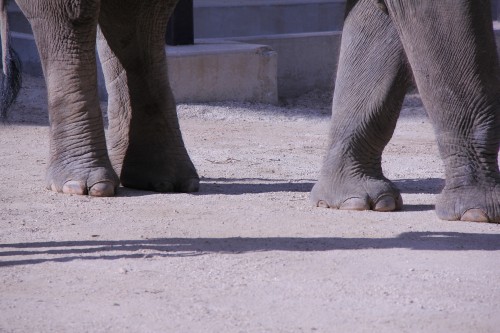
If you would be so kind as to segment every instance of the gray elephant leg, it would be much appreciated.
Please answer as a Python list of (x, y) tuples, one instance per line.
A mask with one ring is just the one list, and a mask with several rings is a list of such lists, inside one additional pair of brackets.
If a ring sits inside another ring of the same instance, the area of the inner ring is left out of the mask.
[(402, 200), (398, 189), (383, 176), (381, 165), (382, 151), (392, 136), (409, 81), (409, 77), (403, 49), (394, 26), (386, 13), (372, 0), (361, 0), (348, 3), (348, 13), (345, 20), (333, 102), (333, 110), (330, 133), (330, 139), (318, 182), (313, 188), (311, 195), (312, 202), (318, 206), (343, 209), (387, 211), (401, 209)]
[(120, 175), (123, 186), (162, 192), (192, 192), (198, 190), (199, 178), (184, 146), (177, 117), (175, 103), (168, 80), (164, 38), (168, 19), (175, 5), (176, 0), (165, 1), (103, 0), (99, 20), (98, 50), (103, 67), (109, 98), (108, 110), (109, 118), (109, 129), (108, 144), (112, 164)]
[(417, 2), (386, 0), (386, 4), (398, 30), (425, 106), (434, 124), (441, 156), (444, 160), (446, 179), (445, 187), (438, 199), (436, 206), (436, 212), (441, 219), (489, 222), (500, 222), (500, 177), (498, 165), (498, 154), (500, 139), (500, 85), (498, 79), (499, 67), (492, 30), (489, 1), (423, 0)]
[(106, 196), (113, 195), (119, 180), (113, 170), (107, 154), (102, 117), (97, 96), (97, 87), (95, 53), (95, 42), (99, 1), (79, 0), (70, 1), (58, 0), (17, 0), (18, 4), (32, 25), (41, 60), (47, 86), (50, 122), (50, 160), (47, 173), (47, 184), (50, 189), (60, 192), (78, 194), (87, 194), (97, 196)]

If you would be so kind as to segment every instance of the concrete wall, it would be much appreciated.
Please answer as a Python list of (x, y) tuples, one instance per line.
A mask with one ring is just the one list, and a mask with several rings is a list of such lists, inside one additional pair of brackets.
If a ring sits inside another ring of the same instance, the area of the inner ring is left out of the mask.
[(491, 1), (492, 11), (492, 16), (493, 20), (497, 20), (500, 18), (499, 14), (500, 8), (499, 3), (500, 5), (500, 1), (498, 0), (489, 0)]
[(280, 97), (292, 97), (297, 96), (312, 90), (329, 90), (333, 89), (334, 81), (340, 48), (341, 36), (341, 31), (336, 31), (332, 32), (309, 33), (246, 37), (234, 39), (246, 43), (262, 44), (267, 45), (277, 52), (278, 56), (278, 93)]
[(268, 46), (255, 44), (230, 42), (221, 40), (197, 40), (196, 45), (184, 46), (166, 47), (169, 72), (169, 79), (176, 100), (185, 102), (228, 101), (233, 100), (277, 104), (278, 100), (277, 65), (278, 54)]
[(228, 0), (194, 0), (194, 26), (195, 38), (215, 38), (232, 37), (253, 36), (332, 31), (341, 30), (346, 0)]
[[(194, 0), (194, 26), (195, 38), (211, 38), (232, 37), (312, 32), (317, 32), (341, 30), (343, 22), (344, 9), (346, 0)], [(27, 21), (13, 0), (9, 2), (10, 19), (12, 31), (24, 33), (31, 33), (31, 29)]]

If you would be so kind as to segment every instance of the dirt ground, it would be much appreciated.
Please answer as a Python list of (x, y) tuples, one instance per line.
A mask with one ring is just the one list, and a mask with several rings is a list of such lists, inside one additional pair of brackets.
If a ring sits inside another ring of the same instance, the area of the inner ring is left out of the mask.
[(160, 194), (123, 188), (115, 198), (95, 198), (57, 194), (44, 189), (44, 173), (48, 152), (48, 125), (44, 82), (40, 79), (27, 77), (19, 100), (11, 110), (10, 123), (0, 128), (0, 332), (486, 332), (500, 332), (500, 225), (439, 221), (432, 210), (436, 195), (443, 185), (443, 169), (434, 140), (432, 128), (416, 95), (408, 97), (394, 137), (386, 149), (383, 165), (386, 173), (403, 192), (404, 211), (391, 213), (351, 212), (313, 208), (307, 200), (318, 173), (328, 132), (330, 100), (329, 94), (311, 93), (298, 99), (285, 101), (278, 107), (240, 103), (179, 105), (179, 114), (186, 144), (202, 178), (201, 191), (196, 194)]

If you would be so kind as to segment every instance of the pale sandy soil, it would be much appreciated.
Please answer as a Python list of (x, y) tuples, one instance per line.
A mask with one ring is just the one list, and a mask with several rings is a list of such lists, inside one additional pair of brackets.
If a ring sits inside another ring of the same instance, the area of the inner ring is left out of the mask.
[(231, 103), (215, 105), (180, 105), (179, 110), (185, 142), (203, 180), (199, 194), (160, 194), (121, 188), (116, 198), (94, 198), (56, 194), (44, 189), (44, 172), (48, 150), (48, 131), (43, 80), (27, 78), (21, 97), (12, 110), (11, 123), (0, 128), (0, 332), (500, 332), (500, 225), (439, 221), (434, 214), (433, 205), (443, 183), (442, 165), (438, 155), (431, 126), (416, 95), (408, 99), (394, 137), (384, 156), (384, 171), (402, 189), (405, 209), (396, 213), (344, 212), (311, 207), (307, 196), (318, 174), (328, 129), (329, 96), (312, 94), (281, 107)]

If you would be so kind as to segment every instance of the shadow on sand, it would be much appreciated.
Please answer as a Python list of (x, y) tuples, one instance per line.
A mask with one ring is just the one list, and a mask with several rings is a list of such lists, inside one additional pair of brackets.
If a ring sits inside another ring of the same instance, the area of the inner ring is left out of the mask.
[(235, 254), (276, 251), (309, 252), (316, 252), (350, 250), (362, 250), (401, 249), (437, 251), (500, 251), (500, 234), (491, 234), (448, 232), (407, 232), (393, 238), (353, 238), (331, 237), (308, 238), (290, 237), (246, 238), (168, 238), (136, 240), (113, 240), (41, 242), (0, 244), (0, 254), (5, 260), (0, 261), (0, 266), (32, 265), (47, 262), (67, 262), (75, 260), (107, 260), (197, 256), (209, 254)]
[[(300, 192), (305, 193), (310, 192), (315, 183), (315, 180), (309, 179), (292, 180), (278, 179), (250, 178), (202, 178), (200, 184), (200, 191), (192, 194), (197, 195), (213, 195), (217, 194), (226, 195), (236, 195), (265, 193), (282, 192)], [(419, 193), (438, 194), (444, 186), (444, 180), (439, 178), (428, 178), (424, 179), (402, 179), (393, 181), (396, 186), (400, 189), (402, 193), (413, 194)], [(127, 197), (144, 196), (158, 194), (155, 192), (144, 191), (121, 187), (119, 188), (118, 196)]]

